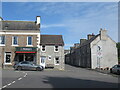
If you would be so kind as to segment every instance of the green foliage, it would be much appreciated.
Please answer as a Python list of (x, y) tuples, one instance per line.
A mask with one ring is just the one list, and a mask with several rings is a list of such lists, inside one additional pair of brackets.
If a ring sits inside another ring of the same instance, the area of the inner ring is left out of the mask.
[(120, 63), (120, 43), (119, 41), (116, 45), (118, 49), (118, 60)]
[(120, 42), (118, 42), (116, 46), (117, 46), (118, 49), (120, 49)]

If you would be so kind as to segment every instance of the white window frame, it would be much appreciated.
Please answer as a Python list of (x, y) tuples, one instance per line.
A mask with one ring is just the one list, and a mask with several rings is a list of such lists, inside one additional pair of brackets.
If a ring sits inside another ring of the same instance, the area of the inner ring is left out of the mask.
[[(41, 51), (44, 52), (46, 52), (46, 46), (44, 45), (41, 46)], [(45, 46), (45, 51), (42, 50), (43, 46)]]
[[(54, 52), (59, 52), (59, 46), (57, 45), (55, 46), (54, 47)], [(56, 51), (56, 46), (58, 46), (58, 51)]]
[[(4, 44), (0, 44), (0, 46), (5, 46), (5, 40), (6, 42), (5, 38), (6, 38), (4, 35)], [(1, 35), (0, 37), (2, 37)]]
[[(33, 46), (33, 37), (31, 36), (27, 36), (27, 46)], [(31, 37), (32, 41), (31, 39), (32, 43), (31, 45), (28, 45), (28, 37)]]
[[(53, 58), (51, 56), (48, 56), (48, 61), (49, 60), (51, 60)], [(49, 57), (52, 58), (50, 59), (49, 58)]]
[[(54, 64), (56, 65), (60, 65), (60, 57), (55, 57), (54, 60)], [(56, 64), (56, 58), (59, 58), (59, 64)]]
[[(5, 52), (4, 55), (4, 64), (7, 65), (12, 65), (11, 61), (10, 59), (10, 63), (6, 63), (6, 53), (8, 52)], [(11, 57), (12, 59), (12, 53), (10, 53)]]
[(18, 45), (18, 36), (15, 37), (17, 37), (17, 44), (15, 45), (14, 42), (14, 38), (15, 36), (12, 36), (12, 46), (19, 46)]

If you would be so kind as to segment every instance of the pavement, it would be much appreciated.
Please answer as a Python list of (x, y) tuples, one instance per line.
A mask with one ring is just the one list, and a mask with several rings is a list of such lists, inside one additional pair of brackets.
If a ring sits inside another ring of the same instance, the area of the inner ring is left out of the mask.
[(118, 86), (119, 81), (117, 80), (120, 78), (116, 77), (111, 76), (113, 75), (106, 74), (99, 72), (94, 71), (85, 69), (83, 68), (76, 67), (68, 65), (65, 65), (65, 70), (49, 70), (47, 69), (43, 71), (21, 71), (7, 70), (3, 70), (2, 75), (3, 79), (2, 80), (2, 88), (35, 88), (118, 88), (119, 84)]

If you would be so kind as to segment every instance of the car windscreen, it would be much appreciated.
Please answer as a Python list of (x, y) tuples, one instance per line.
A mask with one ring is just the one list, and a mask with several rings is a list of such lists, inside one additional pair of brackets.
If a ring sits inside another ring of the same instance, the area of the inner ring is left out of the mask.
[(29, 64), (29, 62), (21, 62), (21, 64)]

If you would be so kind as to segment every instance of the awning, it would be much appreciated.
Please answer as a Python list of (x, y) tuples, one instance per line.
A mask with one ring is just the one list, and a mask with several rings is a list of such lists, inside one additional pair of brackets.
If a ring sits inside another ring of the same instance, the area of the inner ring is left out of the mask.
[(30, 52), (20, 51), (16, 51), (16, 53), (37, 53), (35, 52)]
[(15, 53), (36, 53), (37, 51), (37, 47), (16, 47), (16, 49)]

